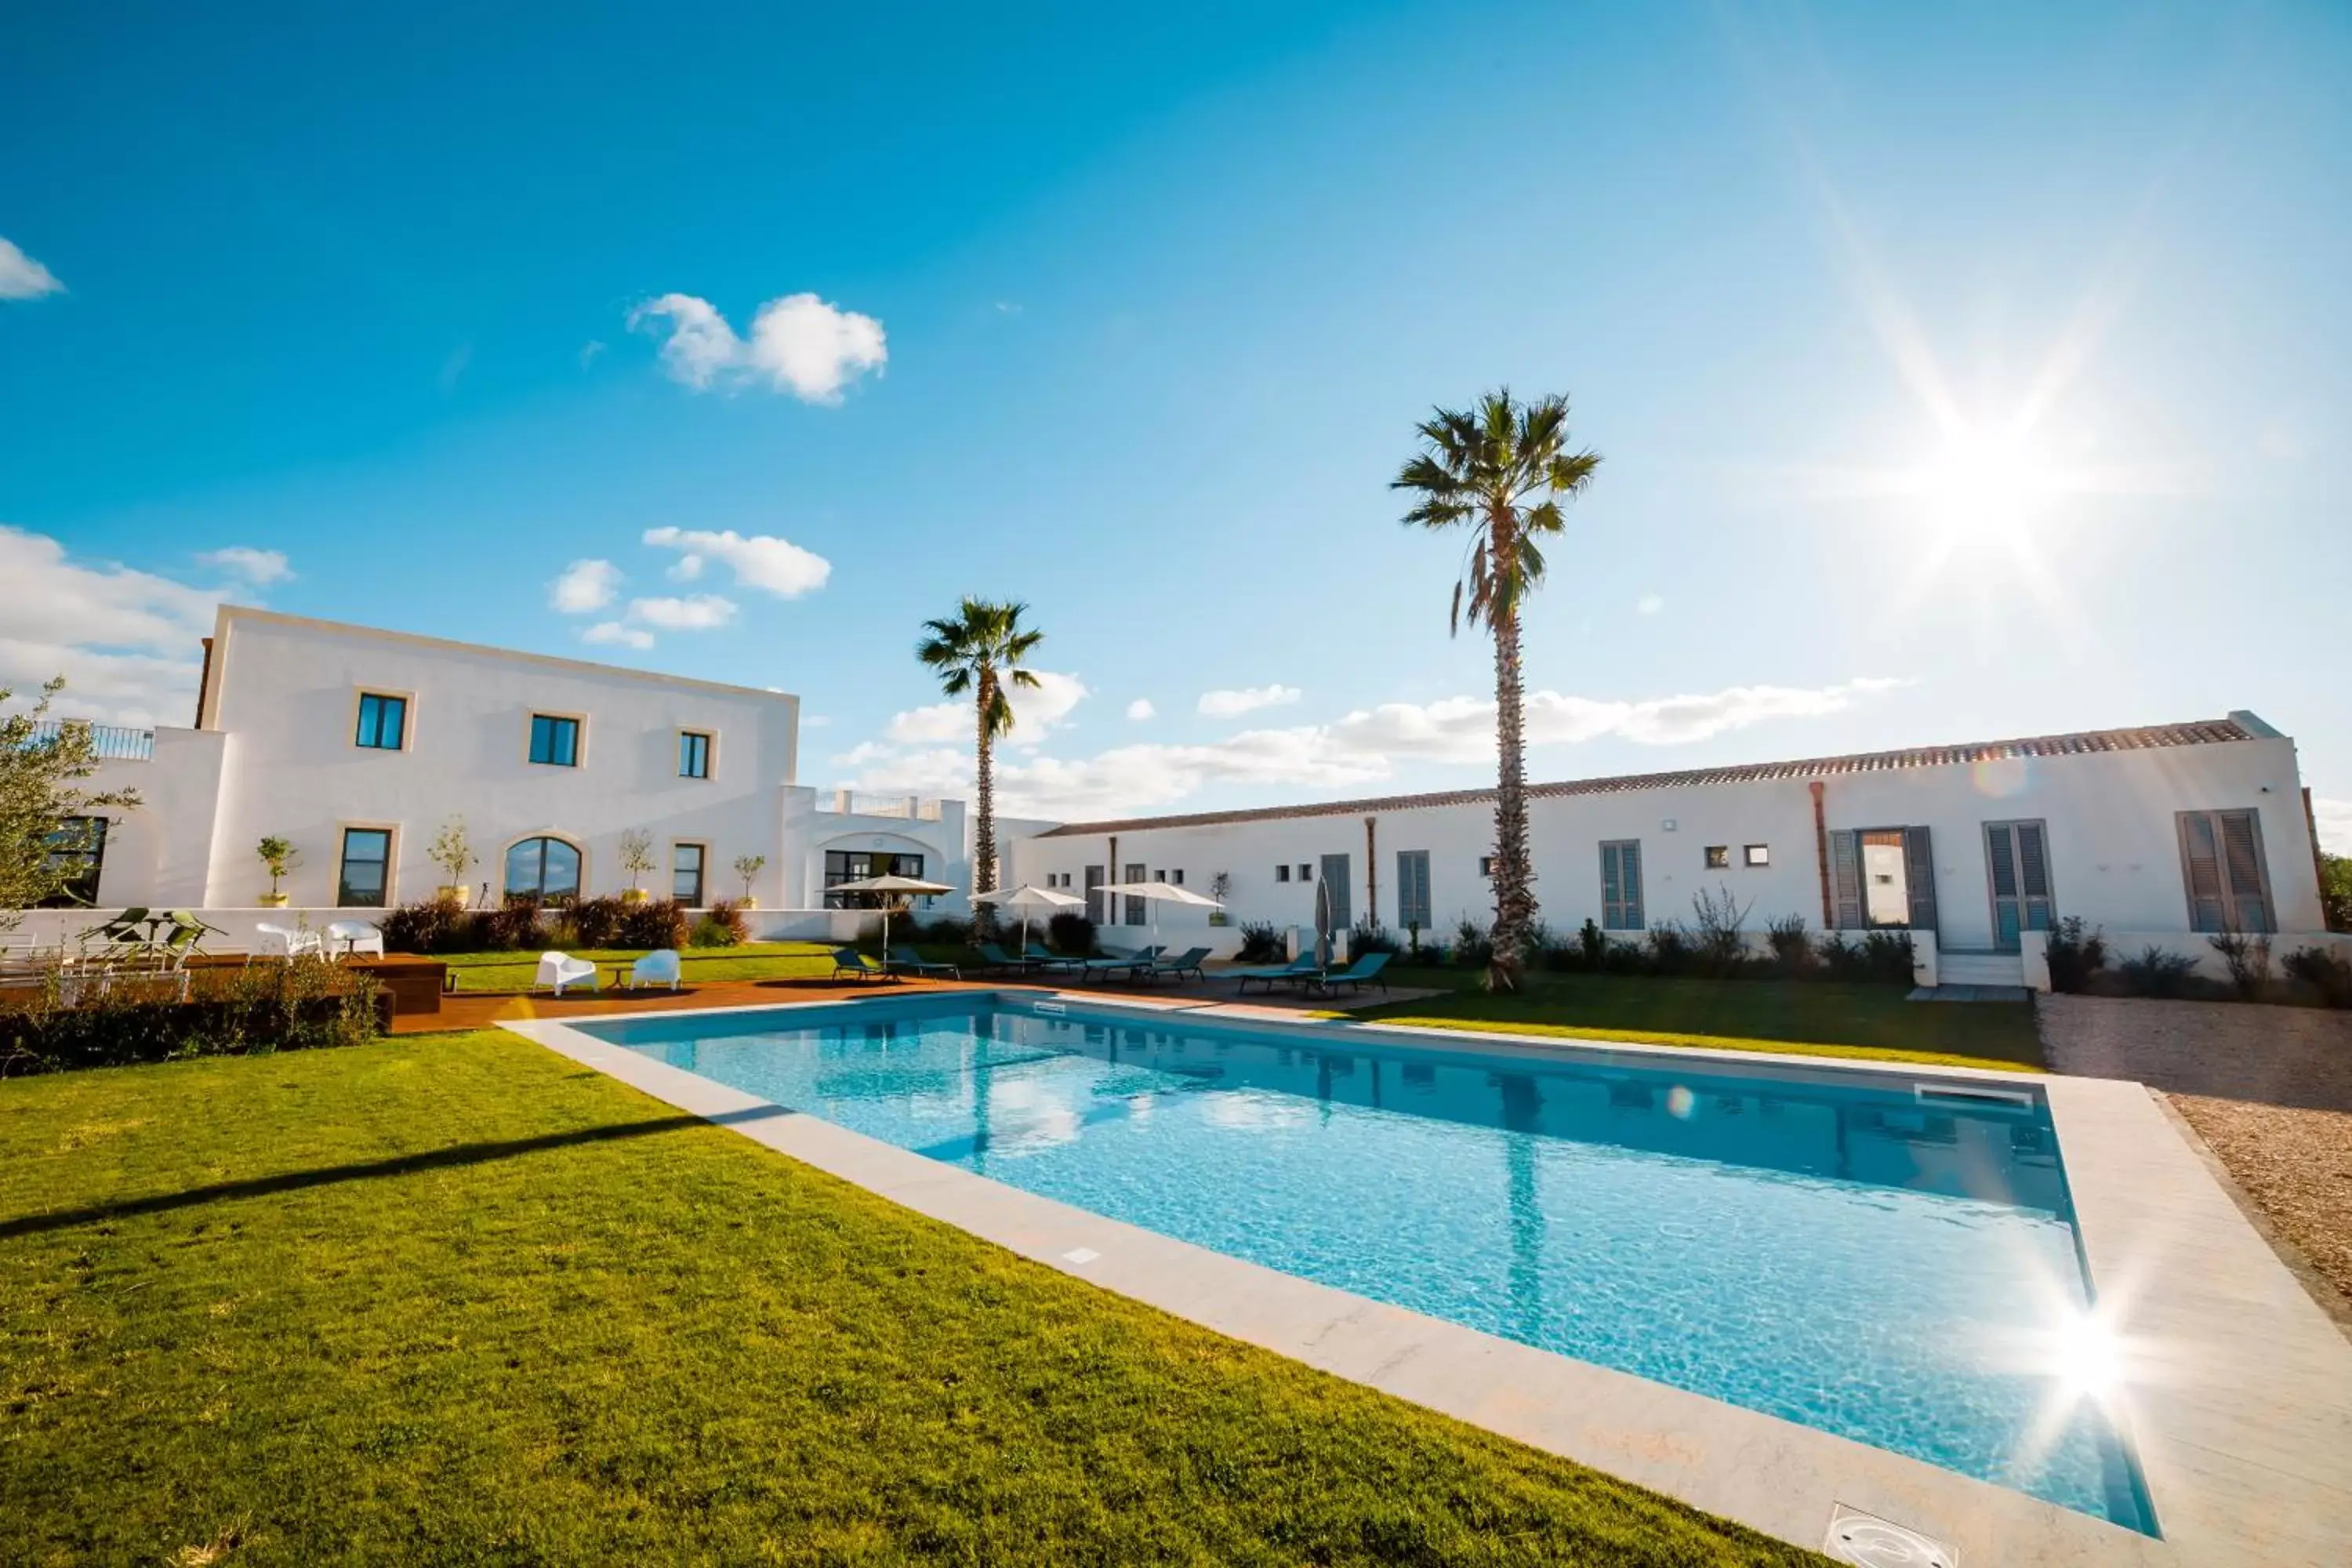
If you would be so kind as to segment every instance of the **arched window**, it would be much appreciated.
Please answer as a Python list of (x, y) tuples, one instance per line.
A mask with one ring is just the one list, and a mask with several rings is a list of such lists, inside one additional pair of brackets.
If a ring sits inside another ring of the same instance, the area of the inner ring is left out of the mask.
[(550, 900), (575, 899), (581, 891), (581, 856), (577, 847), (553, 837), (538, 837), (521, 840), (507, 850), (504, 882), (506, 893), (533, 895)]

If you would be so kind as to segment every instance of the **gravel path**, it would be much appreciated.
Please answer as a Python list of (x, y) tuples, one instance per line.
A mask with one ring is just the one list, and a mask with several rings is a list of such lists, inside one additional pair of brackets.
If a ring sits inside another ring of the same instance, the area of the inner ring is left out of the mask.
[(2229, 1003), (2134, 1000), (2051, 994), (2040, 998), (2039, 1023), (2047, 1057), (2055, 1070), (2074, 1075), (2137, 1079), (2164, 1092), (2273, 1225), (2345, 1298), (2352, 1298), (2352, 1013)]

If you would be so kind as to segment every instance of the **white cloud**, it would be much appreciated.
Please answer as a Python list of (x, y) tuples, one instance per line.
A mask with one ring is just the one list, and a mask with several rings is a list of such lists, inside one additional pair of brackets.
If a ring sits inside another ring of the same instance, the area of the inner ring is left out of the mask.
[(582, 631), (582, 640), (592, 644), (625, 646), (640, 650), (652, 647), (656, 640), (651, 633), (621, 621), (607, 621), (593, 625)]
[(257, 585), (264, 585), (291, 579), (293, 575), (287, 556), (281, 552), (245, 546), (230, 546), (199, 554), (196, 558), (205, 563), (221, 567)]
[(1300, 689), (1277, 684), (1260, 688), (1208, 690), (1198, 699), (1197, 712), (1211, 717), (1228, 718), (1267, 707), (1295, 704), (1304, 696)]
[(823, 587), (830, 576), (830, 563), (826, 559), (777, 536), (739, 534), (731, 530), (718, 531), (679, 529), (667, 526), (646, 530), (641, 541), (647, 545), (678, 550), (685, 552), (673, 574), (680, 580), (691, 580), (700, 575), (706, 559), (717, 559), (730, 567), (739, 584), (757, 588), (784, 598), (797, 597)]
[(2314, 796), (2313, 808), (2321, 847), (2329, 853), (2352, 856), (2352, 801)]
[(635, 622), (671, 630), (708, 630), (726, 626), (734, 618), (738, 607), (733, 602), (716, 595), (700, 595), (685, 597), (636, 598), (631, 602), (626, 617)]
[(5, 238), (0, 238), (0, 300), (23, 300), (64, 291), (64, 285), (43, 265)]
[(1656, 594), (1647, 594), (1638, 599), (1635, 605), (1637, 613), (1646, 616), (1654, 616), (1664, 609), (1665, 602), (1663, 596)]
[[(1036, 669), (1037, 688), (1010, 687), (1007, 697), (1013, 710), (1015, 740), (1036, 741), (1055, 731), (1090, 692), (1077, 677), (1061, 672)], [(895, 714), (886, 728), (886, 736), (893, 744), (912, 745), (961, 739), (971, 733), (977, 721), (971, 700), (950, 700)]]
[(699, 579), (705, 565), (704, 558), (698, 554), (689, 552), (681, 556), (667, 571), (667, 575), (677, 582), (692, 582)]
[(577, 358), (578, 366), (584, 371), (607, 350), (608, 345), (601, 340), (590, 340), (580, 349)]
[(574, 561), (549, 584), (549, 602), (555, 610), (567, 615), (585, 614), (605, 607), (614, 602), (623, 574), (612, 562), (600, 559), (581, 559)]
[[(1371, 785), (1390, 776), (1398, 759), (1491, 767), (1494, 756), (1494, 703), (1465, 695), (1425, 704), (1392, 703), (1349, 713), (1330, 723), (1246, 731), (1204, 744), (1134, 744), (1073, 760), (1037, 754), (1012, 759), (998, 768), (999, 797), (1008, 812), (1068, 820), (1164, 807), (1214, 784), (1340, 789)], [(1823, 688), (1736, 687), (1709, 694), (1615, 702), (1540, 690), (1528, 700), (1528, 738), (1532, 747), (1574, 744), (1609, 735), (1654, 746), (1686, 743), (1773, 719), (1830, 715), (1901, 682), (1866, 678)], [(970, 752), (940, 742), (961, 741), (971, 721), (967, 705), (941, 704), (897, 716), (884, 737), (834, 758), (836, 766), (859, 772), (845, 784), (886, 792), (955, 795), (971, 787)]]
[(1149, 721), (1156, 716), (1155, 707), (1148, 699), (1137, 699), (1130, 702), (1126, 709), (1127, 719), (1137, 721)]
[(756, 310), (748, 339), (739, 336), (719, 310), (703, 299), (680, 293), (667, 294), (635, 307), (628, 317), (629, 327), (658, 334), (667, 327), (661, 357), (670, 377), (698, 390), (763, 380), (773, 389), (814, 403), (838, 404), (845, 387), (869, 371), (879, 372), (887, 359), (886, 334), (880, 321), (804, 292), (770, 300)]
[(202, 588), (110, 563), (76, 563), (54, 538), (0, 525), (0, 583), (6, 584), (5, 615), (0, 616), (0, 686), (13, 689), (21, 702), (50, 678), (62, 673), (69, 682), (58, 709), (59, 715), (131, 724), (191, 723), (201, 666), (201, 638), (212, 633), (217, 605), (229, 595), (220, 588)]

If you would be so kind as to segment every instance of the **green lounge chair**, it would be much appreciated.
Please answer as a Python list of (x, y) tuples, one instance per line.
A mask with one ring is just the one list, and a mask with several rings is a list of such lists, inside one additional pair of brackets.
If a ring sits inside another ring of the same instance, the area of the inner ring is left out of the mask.
[(1384, 952), (1376, 952), (1362, 955), (1347, 970), (1325, 974), (1311, 982), (1318, 990), (1335, 991), (1341, 985), (1349, 985), (1360, 991), (1367, 984), (1378, 984), (1384, 993), (1387, 989), (1381, 973), (1394, 955)]
[(892, 970), (921, 975), (930, 973), (942, 973), (960, 981), (961, 974), (959, 967), (950, 963), (927, 961), (910, 945), (895, 945), (888, 949), (887, 966)]
[(1164, 974), (1179, 977), (1189, 975), (1195, 979), (1205, 979), (1202, 964), (1211, 955), (1212, 950), (1206, 947), (1195, 947), (1174, 958), (1162, 958), (1155, 961), (1141, 978), (1150, 978)]
[(976, 948), (990, 972), (1020, 974), (1042, 966), (1044, 961), (1025, 955), (1015, 956), (1005, 952), (1002, 945), (996, 942), (982, 942)]
[(1132, 979), (1141, 971), (1148, 970), (1164, 950), (1162, 946), (1155, 944), (1130, 953), (1086, 960), (1077, 972), (1082, 976), (1109, 976), (1125, 971)]
[(1277, 984), (1295, 983), (1303, 984), (1320, 979), (1324, 967), (1310, 952), (1302, 954), (1289, 965), (1260, 968), (1234, 972), (1234, 978), (1240, 982), (1238, 989), (1244, 994), (1252, 980), (1264, 984), (1269, 991)]
[(835, 950), (833, 978), (838, 979), (845, 974), (859, 979), (887, 979), (890, 977), (887, 968), (852, 948), (845, 947)]

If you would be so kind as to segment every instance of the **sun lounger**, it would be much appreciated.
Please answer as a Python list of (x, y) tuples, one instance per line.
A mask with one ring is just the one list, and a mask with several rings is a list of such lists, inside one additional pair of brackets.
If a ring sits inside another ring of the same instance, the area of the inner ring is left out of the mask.
[(1165, 974), (1181, 978), (1189, 975), (1195, 979), (1204, 978), (1202, 964), (1211, 954), (1212, 950), (1205, 947), (1195, 947), (1174, 958), (1161, 958), (1154, 961), (1148, 972), (1139, 977), (1150, 978)]
[(1342, 985), (1351, 986), (1360, 991), (1367, 984), (1377, 984), (1384, 993), (1387, 989), (1381, 973), (1394, 955), (1384, 952), (1377, 952), (1361, 955), (1348, 970), (1324, 974), (1311, 983), (1319, 990), (1334, 991)]
[(998, 973), (1024, 973), (1031, 970), (1044, 966), (1045, 960), (1025, 955), (1016, 956), (1006, 952), (1000, 943), (982, 942), (976, 948), (989, 971)]
[(913, 947), (907, 945), (894, 945), (888, 951), (887, 964), (891, 969), (919, 975), (929, 973), (943, 973), (952, 978), (961, 979), (960, 970), (956, 965), (925, 960)]
[(1086, 960), (1077, 972), (1083, 977), (1097, 976), (1106, 978), (1124, 972), (1132, 978), (1148, 970), (1165, 949), (1156, 944), (1128, 954)]
[(845, 947), (835, 950), (833, 977), (837, 979), (845, 974), (861, 979), (887, 979), (890, 972), (886, 967), (852, 948)]
[(1306, 984), (1318, 980), (1323, 973), (1323, 967), (1311, 953), (1303, 953), (1289, 965), (1259, 968), (1233, 972), (1234, 978), (1240, 982), (1239, 989), (1245, 993), (1250, 983), (1255, 981), (1264, 984), (1270, 990), (1277, 984)]

